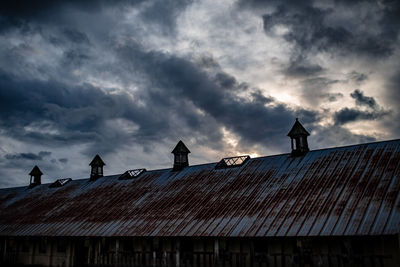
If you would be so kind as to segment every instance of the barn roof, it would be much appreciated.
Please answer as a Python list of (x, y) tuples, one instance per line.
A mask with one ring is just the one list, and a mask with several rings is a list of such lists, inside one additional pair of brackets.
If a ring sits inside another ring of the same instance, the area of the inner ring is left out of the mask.
[(186, 167), (181, 172), (173, 172), (169, 169), (146, 171), (131, 179), (118, 179), (120, 175), (107, 176), (94, 181), (87, 179), (73, 180), (60, 187), (50, 187), (46, 183), (30, 189), (26, 187), (0, 189), (0, 235), (19, 236), (216, 236), (332, 236), (355, 235), (383, 235), (400, 233), (400, 140), (389, 141), (310, 151), (305, 156), (295, 157), (285, 154), (249, 159), (242, 166), (231, 168), (215, 168), (217, 163)]

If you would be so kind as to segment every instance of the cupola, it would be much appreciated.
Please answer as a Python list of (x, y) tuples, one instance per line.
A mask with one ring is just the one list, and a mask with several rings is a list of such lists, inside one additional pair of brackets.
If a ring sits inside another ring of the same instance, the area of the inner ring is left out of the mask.
[(288, 135), (291, 139), (291, 148), (292, 150), (291, 155), (294, 156), (300, 156), (306, 154), (309, 150), (307, 139), (307, 138), (310, 134), (308, 132), (299, 121), (297, 117), (296, 120), (292, 128), (288, 134)]
[(93, 159), (89, 165), (91, 166), (91, 169), (90, 180), (93, 181), (103, 176), (103, 167), (105, 164), (99, 155), (97, 154)]
[(43, 174), (37, 165), (35, 165), (29, 174), (30, 176), (30, 183), (29, 187), (31, 188), (37, 185), (40, 185), (41, 183), (41, 177)]
[(185, 167), (189, 166), (188, 158), (188, 154), (191, 152), (189, 150), (181, 140), (180, 140), (175, 147), (171, 153), (175, 154), (174, 155), (174, 160), (173, 171), (177, 171), (181, 170)]

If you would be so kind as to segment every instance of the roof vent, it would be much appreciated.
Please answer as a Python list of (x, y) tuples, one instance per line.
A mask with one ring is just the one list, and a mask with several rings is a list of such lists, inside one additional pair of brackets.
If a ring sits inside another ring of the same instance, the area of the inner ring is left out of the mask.
[(90, 182), (91, 181), (93, 181), (103, 176), (103, 167), (105, 164), (104, 162), (98, 154), (93, 158), (93, 159), (89, 165), (91, 166)]
[(189, 150), (184, 143), (180, 140), (175, 147), (171, 153), (175, 154), (174, 155), (174, 160), (173, 171), (177, 171), (181, 170), (186, 167), (189, 166), (188, 155), (190, 152)]
[(61, 187), (68, 183), (69, 182), (73, 180), (70, 178), (61, 178), (63, 179), (59, 179), (52, 183), (49, 187), (52, 188)]
[(121, 175), (118, 179), (120, 180), (124, 180), (133, 179), (138, 177), (147, 170), (143, 168), (141, 169), (127, 170), (126, 172)]
[(309, 150), (307, 139), (307, 138), (310, 134), (308, 132), (298, 120), (298, 118), (296, 118), (296, 120), (290, 131), (288, 135), (291, 139), (291, 147), (292, 149), (291, 156), (295, 157), (296, 156), (301, 156), (307, 153)]
[(29, 188), (33, 188), (34, 186), (42, 184), (41, 183), (41, 177), (43, 174), (37, 165), (35, 165), (29, 174), (30, 176), (30, 183)]
[(242, 155), (244, 156), (239, 156), (223, 158), (216, 166), (215, 168), (217, 169), (228, 168), (238, 167), (243, 165), (246, 161), (250, 159), (250, 156), (248, 155)]

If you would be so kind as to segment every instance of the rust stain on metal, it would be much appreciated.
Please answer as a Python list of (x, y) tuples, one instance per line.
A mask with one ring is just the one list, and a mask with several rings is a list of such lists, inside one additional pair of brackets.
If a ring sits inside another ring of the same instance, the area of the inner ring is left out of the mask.
[(0, 189), (0, 235), (27, 236), (43, 235), (74, 236), (264, 236), (369, 235), (396, 234), (400, 232), (400, 140), (382, 142), (311, 151), (303, 156), (293, 157), (289, 154), (262, 157), (248, 160), (240, 167), (216, 169), (216, 163), (186, 167), (178, 172), (170, 169), (147, 171), (134, 179), (120, 180), (118, 175), (103, 177), (93, 181), (86, 179), (70, 181), (62, 187), (50, 188), (46, 183), (30, 189), (26, 187)]

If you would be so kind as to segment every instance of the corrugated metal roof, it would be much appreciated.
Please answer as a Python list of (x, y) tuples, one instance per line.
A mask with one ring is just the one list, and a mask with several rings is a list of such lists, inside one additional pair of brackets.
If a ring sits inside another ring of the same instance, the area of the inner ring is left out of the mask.
[(0, 235), (21, 236), (41, 235), (48, 236), (246, 236), (329, 236), (356, 235), (383, 235), (400, 233), (400, 140), (390, 141), (311, 151), (302, 157), (292, 157), (288, 154), (249, 159), (243, 166), (235, 168), (215, 169), (216, 163), (187, 167), (178, 173), (168, 169), (143, 172), (137, 179), (119, 180), (119, 175), (104, 177), (92, 182), (87, 179), (71, 181), (59, 188), (49, 188), (49, 184), (43, 184), (30, 189), (25, 187), (0, 189)]

